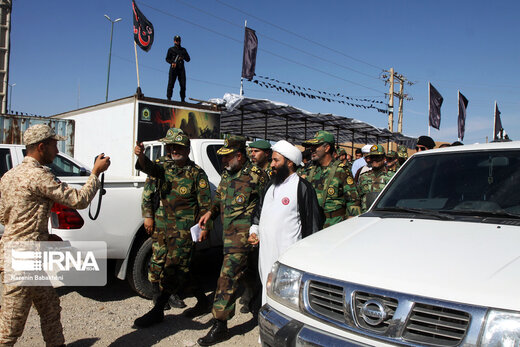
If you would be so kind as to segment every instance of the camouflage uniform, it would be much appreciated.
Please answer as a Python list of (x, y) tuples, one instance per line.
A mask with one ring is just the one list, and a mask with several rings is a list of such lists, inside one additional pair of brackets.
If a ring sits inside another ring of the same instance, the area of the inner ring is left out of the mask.
[[(398, 159), (398, 155), (396, 151), (391, 150), (386, 154), (386, 158), (390, 160), (393, 160)], [(390, 166), (387, 166), (387, 170), (394, 173), (399, 169), (400, 165), (398, 161), (396, 161), (393, 166), (389, 167)]]
[[(154, 232), (158, 237), (158, 241), (163, 234), (166, 250), (166, 257), (162, 273), (160, 277), (161, 287), (170, 294), (178, 294), (187, 283), (193, 243), (191, 236), (190, 229), (209, 208), (211, 200), (211, 194), (207, 175), (201, 168), (188, 159), (187, 163), (182, 167), (177, 166), (170, 158), (164, 156), (159, 158), (153, 163), (145, 156), (145, 165), (141, 168), (138, 162), (136, 167), (151, 176), (156, 178), (159, 183), (160, 204), (155, 214), (155, 228)], [(175, 137), (178, 142), (186, 142), (189, 147), (189, 140), (185, 134), (176, 134)]]
[[(358, 186), (359, 195), (361, 199), (361, 207), (362, 213), (366, 212), (369, 206), (367, 206), (366, 201), (366, 194), (372, 192), (379, 192), (383, 190), (383, 189), (393, 176), (395, 172), (387, 170), (385, 166), (384, 166), (379, 169), (372, 168), (372, 170), (366, 172), (360, 175), (359, 179)], [(369, 155), (384, 155), (384, 150), (382, 145), (375, 145), (371, 147)]]
[[(339, 161), (332, 160), (326, 168), (314, 163), (301, 174), (302, 177), (307, 179), (313, 186), (317, 195), (319, 205), (323, 208), (326, 219), (323, 227), (325, 228), (340, 222), (351, 216), (357, 216), (360, 212), (358, 193), (353, 177), (351, 176), (347, 166)], [(313, 139), (304, 142), (304, 146), (310, 146), (320, 144), (325, 142), (330, 143), (332, 147), (334, 143), (333, 135), (325, 131), (319, 131)]]
[[(152, 254), (149, 267), (148, 278), (151, 283), (159, 283), (164, 265), (166, 260), (167, 251), (166, 244), (166, 235), (162, 232), (158, 231), (155, 227), (151, 236), (152, 240)], [(158, 206), (156, 211), (154, 205), (154, 196), (157, 186), (157, 180), (153, 177), (149, 176), (146, 181), (143, 189), (141, 209), (143, 218), (155, 218), (156, 214), (164, 216), (163, 206)], [(157, 220), (154, 220), (154, 225), (157, 225)]]
[[(59, 181), (51, 172), (49, 168), (41, 165), (36, 159), (28, 156), (24, 158), (21, 164), (7, 172), (0, 181), (0, 223), (5, 226), (4, 234), (0, 241), (0, 270), (3, 270), (4, 244), (11, 241), (45, 241), (49, 240), (48, 223), (52, 205), (56, 202), (74, 208), (81, 209), (86, 208), (100, 187), (100, 183), (96, 175), (91, 174), (82, 188), (78, 190), (71, 188), (66, 184)], [(42, 335), (47, 346), (58, 346), (64, 344), (63, 330), (60, 320), (61, 307), (59, 297), (51, 286), (15, 286), (3, 284), (2, 301), (0, 317), (0, 346), (13, 346), (22, 334), (32, 303), (40, 315)], [(24, 141), (26, 145), (34, 144), (49, 138), (60, 140), (64, 139), (56, 135), (48, 126), (39, 124), (29, 128), (24, 134)]]
[[(213, 202), (211, 208), (212, 218), (216, 218), (220, 213), (223, 226), (223, 246), (224, 258), (216, 289), (212, 313), (217, 320), (225, 321), (233, 317), (235, 313), (235, 303), (239, 282), (246, 269), (250, 246), (247, 242), (253, 212), (267, 182), (267, 174), (247, 160), (238, 172), (232, 174), (224, 171)], [(245, 138), (238, 136), (232, 136), (226, 140), (226, 144), (216, 153), (220, 155), (225, 155), (245, 147)]]

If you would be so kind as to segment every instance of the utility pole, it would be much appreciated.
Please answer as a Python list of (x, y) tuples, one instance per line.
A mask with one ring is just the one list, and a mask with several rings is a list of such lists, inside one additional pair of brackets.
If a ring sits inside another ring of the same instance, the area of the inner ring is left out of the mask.
[(8, 112), (7, 108), (8, 104), (7, 103), (9, 80), (9, 68), (10, 46), (11, 19), (12, 5), (12, 0), (0, 0), (0, 72), (0, 113), (5, 114)]
[[(404, 82), (411, 86), (415, 83), (409, 81), (401, 74), (394, 72), (394, 68), (390, 68), (390, 70), (386, 72), (381, 76), (385, 83), (385, 85), (389, 82), (389, 99), (388, 110), (389, 114), (388, 121), (388, 128), (390, 132), (393, 132), (394, 105), (393, 97), (395, 96), (399, 98), (398, 119), (398, 127), (397, 132), (402, 134), (403, 112), (403, 105), (404, 99), (409, 100), (409, 101), (414, 99), (410, 97), (404, 93)], [(399, 93), (394, 93), (394, 84), (395, 78), (400, 83)]]

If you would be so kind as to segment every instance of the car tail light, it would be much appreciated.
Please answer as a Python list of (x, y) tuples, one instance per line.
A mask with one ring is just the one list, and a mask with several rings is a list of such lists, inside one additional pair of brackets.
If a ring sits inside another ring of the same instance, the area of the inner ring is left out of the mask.
[(55, 202), (51, 210), (51, 227), (58, 229), (80, 229), (84, 225), (84, 221), (80, 214), (76, 210), (60, 204), (56, 203)]

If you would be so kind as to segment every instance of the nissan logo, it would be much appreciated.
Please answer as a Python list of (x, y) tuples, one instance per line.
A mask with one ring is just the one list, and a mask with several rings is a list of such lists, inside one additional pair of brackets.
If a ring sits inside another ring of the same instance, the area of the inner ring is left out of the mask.
[(378, 325), (388, 318), (388, 316), (385, 310), (383, 303), (379, 300), (376, 299), (372, 299), (365, 302), (361, 308), (360, 311), (361, 316), (366, 323), (372, 326), (376, 326)]

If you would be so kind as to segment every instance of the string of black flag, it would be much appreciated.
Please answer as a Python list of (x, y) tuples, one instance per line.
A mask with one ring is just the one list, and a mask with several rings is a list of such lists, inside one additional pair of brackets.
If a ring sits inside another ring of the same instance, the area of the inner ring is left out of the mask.
[[(374, 109), (381, 113), (387, 114), (388, 110), (374, 106), (374, 104), (385, 104), (385, 102), (378, 100), (357, 98), (346, 96), (340, 93), (332, 93), (311, 88), (299, 86), (289, 82), (280, 81), (276, 79), (264, 76), (255, 76), (266, 81), (255, 79), (250, 81), (260, 86), (267, 88), (273, 88), (281, 92), (299, 96), (302, 97), (312, 99), (317, 99), (329, 102), (334, 102), (354, 107), (366, 109)], [(366, 105), (350, 102), (353, 101), (370, 103), (370, 105)]]

